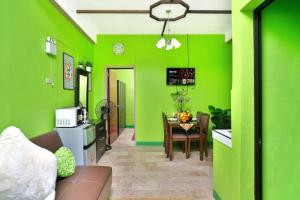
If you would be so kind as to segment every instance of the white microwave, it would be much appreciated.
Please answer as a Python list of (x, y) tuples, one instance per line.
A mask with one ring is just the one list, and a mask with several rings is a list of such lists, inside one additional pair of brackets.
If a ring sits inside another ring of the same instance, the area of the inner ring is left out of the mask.
[(79, 115), (81, 115), (81, 108), (79, 107), (70, 107), (72, 108), (67, 108), (57, 109), (55, 114), (56, 120), (56, 127), (76, 127), (80, 124), (82, 123), (82, 119), (80, 119)]

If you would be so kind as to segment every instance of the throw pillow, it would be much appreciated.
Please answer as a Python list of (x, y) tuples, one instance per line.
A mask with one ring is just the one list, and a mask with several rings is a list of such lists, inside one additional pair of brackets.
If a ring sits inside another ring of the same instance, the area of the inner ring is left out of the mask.
[(0, 154), (0, 199), (13, 200), (39, 200), (50, 199), (49, 197), (54, 200), (55, 195), (53, 195), (55, 189), (57, 166), (56, 158), (51, 152), (36, 145), (26, 138), (20, 130), (14, 127), (10, 127), (5, 129), (0, 136), (0, 145), (1, 149)]
[(60, 177), (67, 177), (72, 175), (75, 171), (75, 161), (73, 153), (72, 154), (71, 150), (66, 147), (60, 147), (55, 153), (56, 158), (57, 156), (57, 175)]

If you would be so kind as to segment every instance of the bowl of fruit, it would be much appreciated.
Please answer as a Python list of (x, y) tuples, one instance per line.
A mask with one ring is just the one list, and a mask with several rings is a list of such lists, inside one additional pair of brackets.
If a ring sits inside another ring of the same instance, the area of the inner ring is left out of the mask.
[(179, 113), (179, 116), (178, 114), (180, 122), (184, 123), (188, 123), (192, 118), (192, 114), (188, 111), (184, 111), (184, 112)]

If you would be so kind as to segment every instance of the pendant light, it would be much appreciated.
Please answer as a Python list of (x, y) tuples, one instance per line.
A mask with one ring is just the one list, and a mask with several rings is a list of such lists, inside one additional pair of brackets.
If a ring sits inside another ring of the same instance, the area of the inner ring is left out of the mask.
[(181, 45), (181, 44), (177, 39), (173, 38), (170, 39), (170, 27), (169, 23), (171, 10), (166, 10), (167, 18), (167, 19), (166, 23), (168, 28), (167, 29), (168, 33), (166, 38), (165, 38), (162, 33), (162, 38), (156, 43), (156, 47), (160, 49), (164, 49), (168, 51), (170, 50), (179, 48)]

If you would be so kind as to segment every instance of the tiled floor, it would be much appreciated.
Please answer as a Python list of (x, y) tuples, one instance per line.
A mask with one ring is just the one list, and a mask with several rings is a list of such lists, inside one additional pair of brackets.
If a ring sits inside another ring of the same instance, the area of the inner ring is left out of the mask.
[(166, 158), (163, 147), (159, 146), (137, 146), (131, 141), (133, 129), (126, 129), (112, 146), (112, 150), (106, 152), (100, 160), (98, 164), (112, 166), (113, 168), (113, 178), (111, 200), (124, 200), (128, 199), (137, 200), (184, 200), (201, 199), (205, 200), (212, 199), (212, 152), (209, 150), (209, 156), (202, 161), (199, 160), (199, 151), (196, 150), (192, 151), (191, 159), (185, 159), (185, 155), (179, 150), (175, 150), (173, 162)]

